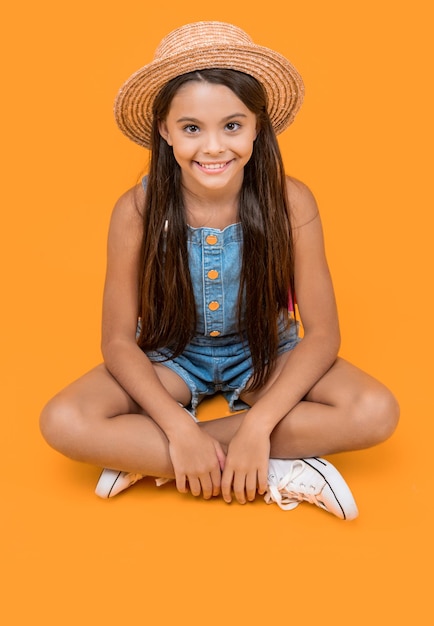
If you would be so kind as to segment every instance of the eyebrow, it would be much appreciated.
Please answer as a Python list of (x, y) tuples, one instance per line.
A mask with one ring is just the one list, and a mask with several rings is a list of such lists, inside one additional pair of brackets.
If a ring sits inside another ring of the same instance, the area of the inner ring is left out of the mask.
[[(247, 115), (243, 113), (235, 113), (230, 115), (223, 118), (221, 122), (226, 122), (234, 118), (247, 118)], [(189, 122), (194, 123), (196, 124), (201, 122), (197, 118), (191, 117), (182, 117), (178, 119), (177, 118), (176, 123)]]

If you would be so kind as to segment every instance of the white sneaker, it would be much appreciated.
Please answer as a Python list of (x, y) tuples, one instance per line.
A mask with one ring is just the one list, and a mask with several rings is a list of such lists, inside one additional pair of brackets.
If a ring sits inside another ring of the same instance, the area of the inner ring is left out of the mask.
[[(96, 495), (102, 498), (110, 498), (115, 496), (145, 477), (144, 475), (109, 469), (103, 469), (97, 484), (95, 491)], [(174, 479), (166, 478), (155, 478), (155, 485), (159, 487)]]
[(113, 497), (129, 487), (143, 478), (145, 477), (140, 474), (130, 473), (122, 471), (107, 469), (103, 469), (97, 484), (95, 491), (96, 495), (102, 498), (108, 498)]
[(358, 515), (357, 506), (350, 490), (343, 478), (333, 465), (324, 459), (313, 457), (314, 458), (292, 460), (270, 459), (269, 464), (268, 489), (264, 498), (267, 503), (276, 502), (281, 509), (291, 510), (304, 501), (309, 502), (345, 520), (355, 519)]

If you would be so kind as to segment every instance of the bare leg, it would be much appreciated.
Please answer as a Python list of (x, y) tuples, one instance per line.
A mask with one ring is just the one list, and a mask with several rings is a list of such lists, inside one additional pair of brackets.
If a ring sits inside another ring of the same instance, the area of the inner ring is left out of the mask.
[[(174, 477), (173, 468), (170, 460), (167, 437), (152, 419), (146, 416), (140, 408), (110, 374), (104, 365), (100, 365), (70, 385), (54, 397), (43, 410), (40, 423), (42, 435), (52, 447), (73, 459), (105, 467), (163, 477)], [(176, 400), (184, 404), (189, 402), (190, 393), (183, 381), (168, 368), (157, 366), (156, 370), (163, 383)]]
[[(399, 410), (395, 399), (385, 387), (347, 362), (339, 359), (316, 384), (302, 401), (280, 421), (271, 435), (271, 455), (266, 502), (277, 502), (281, 508), (291, 509), (304, 499), (344, 519), (354, 519), (358, 514), (357, 506), (347, 485), (335, 468), (325, 460), (308, 458), (346, 450), (363, 448), (379, 443), (391, 435), (397, 424)], [(41, 416), (41, 430), (48, 443), (68, 457), (125, 472), (118, 474), (104, 470), (95, 492), (102, 497), (108, 497), (128, 487), (136, 478), (130, 479), (131, 474), (147, 475), (169, 478), (174, 477), (167, 438), (157, 424), (143, 412), (102, 365), (96, 368), (58, 394), (45, 408)], [(244, 419), (243, 413), (229, 417), (204, 423), (200, 426), (205, 429), (221, 443), (224, 448), (228, 446)], [(156, 371), (164, 385), (176, 400), (186, 405), (190, 398), (190, 393), (184, 382), (168, 368), (157, 366)], [(244, 399), (252, 405), (267, 392), (265, 388), (259, 392), (244, 394)], [(285, 354), (280, 359), (274, 375), (278, 375), (285, 359)], [(236, 494), (239, 502), (245, 502), (244, 492)], [(302, 459), (306, 460), (283, 461), (275, 459)], [(254, 499), (254, 494), (248, 494), (248, 499)]]
[[(48, 443), (68, 457), (96, 465), (147, 475), (172, 478), (174, 475), (166, 437), (156, 423), (143, 412), (102, 365), (70, 385), (49, 402), (41, 415), (41, 430)], [(338, 452), (366, 448), (386, 440), (393, 432), (397, 423), (399, 411), (395, 398), (382, 384), (342, 359), (338, 359), (332, 367), (318, 382), (301, 402), (276, 426), (271, 437), (271, 457), (291, 459), (325, 455)], [(243, 420), (243, 413), (202, 423), (201, 427), (227, 447)], [(174, 398), (184, 404), (188, 403), (191, 394), (182, 380), (168, 368), (157, 366), (157, 374)], [(245, 394), (242, 399), (253, 405), (268, 389)], [(282, 355), (276, 368), (275, 377), (283, 365), (286, 355)]]
[[(275, 428), (271, 437), (271, 458), (304, 458), (366, 448), (377, 444), (387, 439), (395, 430), (399, 415), (399, 408), (394, 397), (386, 387), (373, 378), (343, 359), (338, 359), (329, 371), (321, 378), (307, 395)], [(240, 426), (242, 415), (236, 415), (223, 419), (210, 421), (204, 424), (204, 428), (224, 445), (228, 445)], [(267, 392), (267, 387), (258, 392), (244, 394), (243, 400), (252, 405)], [(278, 364), (274, 376), (277, 376), (284, 363), (284, 354)]]

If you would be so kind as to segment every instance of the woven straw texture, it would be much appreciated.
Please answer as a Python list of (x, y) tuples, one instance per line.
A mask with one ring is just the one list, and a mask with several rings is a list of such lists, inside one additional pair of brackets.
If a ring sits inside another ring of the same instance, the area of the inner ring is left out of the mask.
[(303, 101), (304, 87), (301, 76), (288, 60), (277, 52), (254, 43), (248, 35), (238, 27), (221, 22), (196, 22), (177, 29), (168, 34), (157, 47), (153, 61), (136, 72), (124, 83), (117, 96), (114, 110), (117, 123), (124, 134), (139, 145), (149, 148), (152, 122), (152, 108), (155, 97), (166, 83), (177, 76), (196, 70), (211, 68), (234, 69), (251, 75), (263, 85), (267, 95), (269, 116), (276, 134), (281, 133), (291, 124)]

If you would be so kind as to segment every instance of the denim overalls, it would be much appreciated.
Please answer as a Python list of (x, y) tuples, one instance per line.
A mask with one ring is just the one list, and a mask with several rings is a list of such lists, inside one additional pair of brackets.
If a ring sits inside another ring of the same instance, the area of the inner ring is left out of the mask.
[[(174, 371), (184, 380), (192, 393), (191, 408), (194, 413), (197, 405), (205, 396), (222, 392), (228, 401), (231, 410), (246, 408), (245, 404), (239, 401), (239, 397), (253, 374), (251, 359), (247, 343), (238, 335), (237, 320), (237, 305), (242, 256), (242, 228), (240, 222), (229, 226), (222, 230), (203, 227), (197, 228), (188, 227), (188, 239), (189, 267), (193, 286), (197, 312), (197, 326), (196, 335), (181, 355), (173, 359), (167, 358), (171, 352), (164, 350), (146, 352), (148, 356), (153, 362), (160, 362)], [(294, 323), (287, 330), (282, 322), (279, 326), (279, 354), (295, 348), (299, 340), (297, 329)]]

